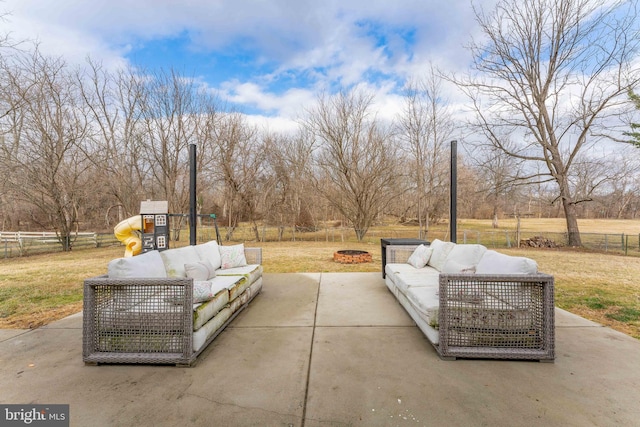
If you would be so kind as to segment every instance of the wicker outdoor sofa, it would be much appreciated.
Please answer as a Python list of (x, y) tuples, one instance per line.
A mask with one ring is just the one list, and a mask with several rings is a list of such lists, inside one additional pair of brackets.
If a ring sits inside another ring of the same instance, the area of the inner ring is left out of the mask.
[(429, 245), (392, 245), (386, 247), (385, 283), (435, 348), (440, 357), (446, 360), (453, 360), (457, 358), (524, 359), (551, 362), (555, 359), (554, 316), (554, 277), (537, 271), (537, 264), (529, 258), (508, 256), (475, 244), (456, 245), (450, 242), (443, 242), (436, 239)]
[(198, 356), (239, 313), (240, 313), (262, 289), (262, 248), (246, 248), (242, 245), (219, 246), (214, 241), (204, 244), (160, 251), (151, 251), (134, 257), (117, 259), (110, 262), (107, 275), (86, 279), (84, 285), (83, 330), (83, 359), (86, 364), (118, 363), (173, 364), (180, 366), (192, 366)]

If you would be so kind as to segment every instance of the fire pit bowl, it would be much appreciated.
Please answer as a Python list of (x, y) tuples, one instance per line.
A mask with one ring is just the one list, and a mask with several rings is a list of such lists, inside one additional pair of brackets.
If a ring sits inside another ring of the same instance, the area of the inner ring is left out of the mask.
[(339, 263), (346, 264), (352, 264), (363, 263), (372, 261), (372, 256), (369, 252), (365, 251), (357, 250), (341, 250), (335, 252), (333, 257), (334, 261)]

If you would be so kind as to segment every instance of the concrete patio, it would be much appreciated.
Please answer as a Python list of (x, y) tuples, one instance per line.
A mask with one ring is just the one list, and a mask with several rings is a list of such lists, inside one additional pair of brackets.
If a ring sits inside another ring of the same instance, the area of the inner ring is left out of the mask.
[(263, 291), (239, 317), (208, 347), (194, 367), (119, 365), (85, 366), (82, 361), (82, 315), (78, 314), (33, 331), (0, 330), (0, 403), (70, 404), (71, 426), (352, 426), (613, 426), (640, 425), (640, 341), (561, 310), (556, 310), (556, 363), (477, 360), (442, 361), (386, 287), (379, 273), (313, 273), (305, 274), (265, 274)]

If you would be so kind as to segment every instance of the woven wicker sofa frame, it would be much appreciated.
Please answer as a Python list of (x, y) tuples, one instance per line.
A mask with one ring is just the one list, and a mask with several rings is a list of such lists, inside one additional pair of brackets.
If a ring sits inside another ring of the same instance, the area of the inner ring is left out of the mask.
[[(88, 365), (119, 363), (134, 364), (174, 364), (178, 366), (192, 366), (197, 358), (240, 312), (244, 310), (255, 296), (253, 295), (232, 314), (205, 342), (198, 351), (193, 351), (193, 279), (183, 278), (148, 278), (114, 279), (105, 275), (84, 280), (83, 315), (83, 361)], [(262, 264), (262, 248), (245, 248), (245, 254), (248, 264)], [(126, 295), (125, 303), (118, 303), (118, 295)], [(140, 311), (132, 314), (131, 307), (144, 307)]]
[[(439, 274), (438, 344), (433, 344), (440, 357), (446, 360), (454, 360), (458, 358), (474, 358), (553, 361), (555, 354), (554, 277), (546, 274), (505, 274), (497, 275), (475, 274)], [(416, 247), (412, 245), (387, 246), (387, 263), (404, 263)]]

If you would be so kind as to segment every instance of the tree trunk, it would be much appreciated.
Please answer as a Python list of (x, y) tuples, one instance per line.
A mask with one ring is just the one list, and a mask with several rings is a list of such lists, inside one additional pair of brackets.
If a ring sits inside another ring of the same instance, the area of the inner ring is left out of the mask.
[(257, 222), (255, 220), (251, 221), (253, 222), (252, 230), (253, 230), (256, 241), (257, 242), (261, 241), (260, 240), (260, 238), (258, 226)]
[(578, 247), (582, 246), (581, 242), (581, 238), (578, 226), (577, 215), (576, 209), (575, 205), (570, 198), (563, 197), (562, 202), (564, 210), (566, 220), (568, 237), (568, 245), (574, 247)]
[(423, 238), (423, 227), (422, 214), (423, 214), (422, 210), (422, 206), (421, 202), (422, 198), (422, 192), (423, 191), (419, 190), (419, 194), (420, 194), (417, 201), (417, 212), (419, 229), (418, 238), (421, 239)]

